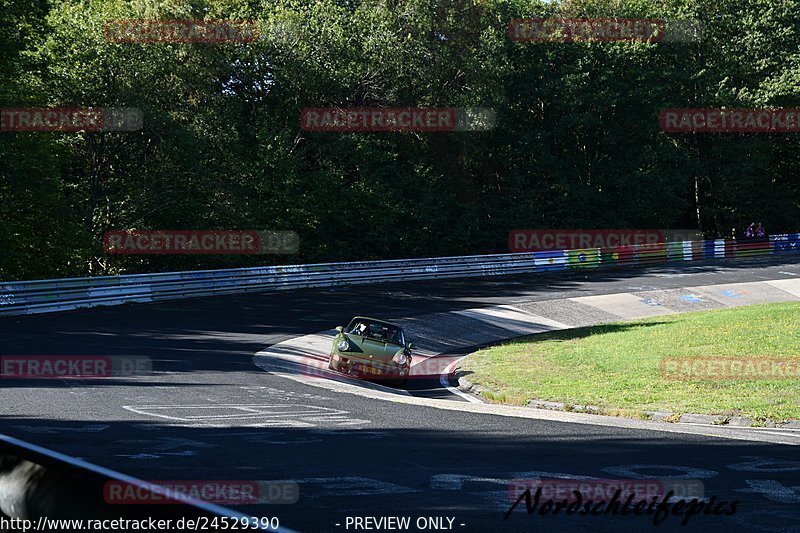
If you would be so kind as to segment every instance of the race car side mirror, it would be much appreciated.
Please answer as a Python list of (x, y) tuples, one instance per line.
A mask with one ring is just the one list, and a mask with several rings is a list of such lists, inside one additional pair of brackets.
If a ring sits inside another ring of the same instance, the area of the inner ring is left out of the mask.
[(342, 326), (338, 326), (334, 329), (340, 333), (343, 333), (343, 328)]

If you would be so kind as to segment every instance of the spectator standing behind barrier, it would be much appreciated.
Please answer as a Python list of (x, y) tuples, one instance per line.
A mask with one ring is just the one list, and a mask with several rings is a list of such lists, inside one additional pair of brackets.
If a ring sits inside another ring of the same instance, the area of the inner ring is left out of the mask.
[(751, 238), (755, 236), (754, 229), (755, 223), (751, 223), (746, 229), (745, 233), (745, 237), (747, 238)]
[(764, 227), (763, 227), (762, 223), (759, 222), (757, 227), (756, 230), (756, 237), (760, 238), (764, 238), (766, 236), (766, 232)]

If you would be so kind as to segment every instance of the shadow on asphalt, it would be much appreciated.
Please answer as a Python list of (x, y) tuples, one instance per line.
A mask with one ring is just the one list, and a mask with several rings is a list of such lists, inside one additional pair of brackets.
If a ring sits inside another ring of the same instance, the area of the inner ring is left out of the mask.
[[(42, 315), (0, 318), (0, 336), (4, 337), (0, 355), (85, 355), (144, 356), (152, 359), (160, 371), (171, 372), (212, 371), (252, 371), (252, 355), (268, 346), (296, 336), (326, 330), (359, 314), (387, 318), (411, 316), (486, 306), (523, 297), (536, 300), (628, 291), (625, 281), (652, 284), (651, 289), (720, 283), (720, 279), (736, 279), (756, 267), (785, 264), (792, 259), (800, 260), (800, 253), (769, 257), (675, 266), (660, 265), (632, 270), (605, 270), (586, 272), (558, 272), (484, 278), (384, 284), (239, 295), (105, 307)], [(654, 276), (666, 274), (712, 273), (719, 276), (665, 278)]]
[[(785, 498), (797, 483), (800, 466), (793, 447), (682, 435), (646, 433), (587, 425), (577, 431), (566, 424), (498, 417), (498, 424), (474, 432), (468, 423), (474, 417), (466, 415), (462, 429), (415, 429), (306, 427), (190, 427), (152, 422), (103, 422), (87, 444), (86, 422), (40, 419), (13, 419), (5, 415), (0, 416), (0, 431), (48, 446), (57, 441), (58, 451), (150, 481), (185, 480), (297, 481), (300, 485), (300, 500), (295, 504), (230, 506), (251, 516), (278, 516), (282, 524), (299, 531), (342, 531), (347, 516), (448, 516), (456, 519), (455, 531), (618, 531), (623, 528), (641, 531), (656, 527), (655, 531), (787, 531), (800, 522), (797, 506)], [(551, 479), (562, 477), (614, 479), (700, 479), (707, 498), (739, 502), (737, 513), (731, 516), (702, 515), (693, 517), (685, 528), (674, 515), (655, 527), (647, 516), (553, 516), (527, 515), (521, 506), (505, 521), (502, 516), (512, 506), (509, 491), (513, 480), (540, 478)], [(788, 493), (752, 489), (767, 483), (786, 486)], [(27, 433), (25, 427), (53, 428), (50, 433)], [(131, 505), (116, 505), (121, 517)]]

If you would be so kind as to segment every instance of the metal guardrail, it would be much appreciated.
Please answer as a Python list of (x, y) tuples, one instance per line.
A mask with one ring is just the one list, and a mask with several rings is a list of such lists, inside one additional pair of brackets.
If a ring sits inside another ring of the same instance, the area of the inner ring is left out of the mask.
[(0, 316), (24, 315), (134, 302), (138, 303), (228, 294), (386, 282), (490, 276), (563, 270), (630, 266), (721, 258), (743, 257), (800, 251), (800, 233), (771, 236), (767, 239), (685, 241), (627, 246), (503, 254), (317, 264), (230, 269), (14, 282), (0, 284)]

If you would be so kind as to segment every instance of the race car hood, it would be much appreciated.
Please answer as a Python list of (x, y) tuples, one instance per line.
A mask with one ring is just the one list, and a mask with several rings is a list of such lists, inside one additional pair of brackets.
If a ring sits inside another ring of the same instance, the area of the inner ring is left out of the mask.
[(374, 359), (389, 363), (394, 355), (403, 351), (403, 347), (393, 344), (353, 334), (347, 334), (346, 337), (351, 344), (359, 348), (362, 353), (367, 356), (372, 355)]

